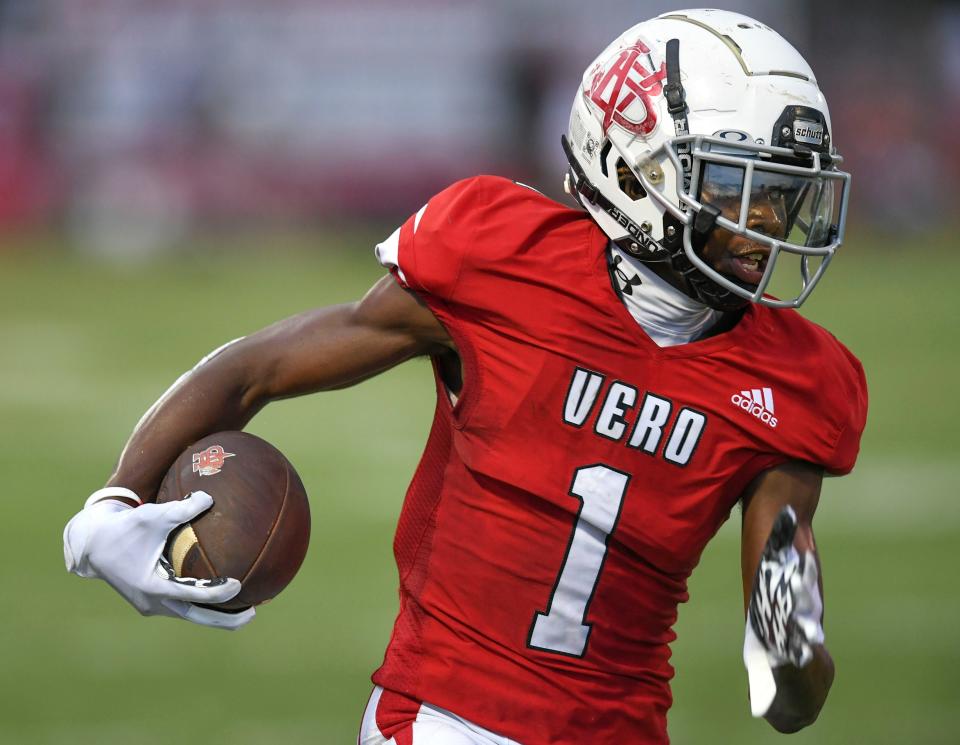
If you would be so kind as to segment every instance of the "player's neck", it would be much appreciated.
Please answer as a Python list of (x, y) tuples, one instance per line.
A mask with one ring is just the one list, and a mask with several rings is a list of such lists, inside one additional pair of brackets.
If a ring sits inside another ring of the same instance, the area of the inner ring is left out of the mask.
[(724, 313), (712, 309), (692, 299), (659, 277), (653, 270), (611, 244), (609, 248), (612, 280), (627, 308), (633, 317), (651, 339), (660, 347), (668, 347), (687, 343), (710, 335), (724, 318)]

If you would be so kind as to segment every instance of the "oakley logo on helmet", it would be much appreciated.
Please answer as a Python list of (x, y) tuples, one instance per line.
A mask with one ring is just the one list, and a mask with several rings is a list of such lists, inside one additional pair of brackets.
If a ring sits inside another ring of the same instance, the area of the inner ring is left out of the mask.
[(816, 122), (801, 120), (794, 121), (794, 140), (797, 142), (812, 145), (823, 145), (824, 130), (823, 126)]
[(731, 396), (731, 403), (755, 417), (772, 428), (777, 428), (778, 420), (774, 415), (773, 390), (767, 386), (761, 389), (743, 390)]
[(605, 133), (615, 124), (636, 135), (648, 136), (657, 125), (657, 115), (650, 99), (663, 94), (663, 82), (667, 76), (664, 62), (653, 72), (644, 65), (654, 66), (649, 46), (638, 38), (634, 43), (620, 50), (616, 55), (597, 65), (588, 92), (589, 98), (603, 113), (602, 129)]
[(715, 133), (714, 136), (728, 141), (737, 142), (753, 142), (752, 138), (748, 133), (738, 130), (722, 130)]

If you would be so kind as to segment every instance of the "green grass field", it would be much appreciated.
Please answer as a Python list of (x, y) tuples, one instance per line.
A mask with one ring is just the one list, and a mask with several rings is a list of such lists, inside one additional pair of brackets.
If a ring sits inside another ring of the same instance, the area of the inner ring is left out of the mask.
[[(2, 695), (0, 699), (0, 742), (94, 744), (353, 743), (373, 669), (379, 664), (397, 606), (391, 547), (394, 522), (430, 422), (433, 393), (428, 363), (417, 360), (352, 390), (272, 405), (249, 428), (272, 441), (296, 463), (312, 496), (314, 531), (307, 563), (291, 587), (242, 632), (230, 635), (164, 619), (142, 619), (104, 584), (67, 575), (61, 559), (61, 528), (92, 490), (101, 485), (138, 416), (176, 376), (216, 345), (298, 310), (354, 299), (381, 274), (368, 251), (277, 246), (265, 238), (262, 251), (191, 253), (140, 268), (107, 266), (52, 252), (11, 251), (0, 257), (0, 464), (5, 494), (0, 509)], [(826, 484), (817, 524), (825, 577), (827, 640), (839, 667), (834, 690), (819, 722), (790, 743), (936, 745), (958, 742), (960, 673), (960, 602), (955, 577), (960, 519), (956, 376), (958, 362), (955, 297), (960, 258), (945, 240), (908, 261), (901, 246), (858, 244), (846, 247), (804, 312), (831, 328), (864, 362), (871, 385), (871, 414), (857, 472)], [(764, 723), (750, 719), (740, 658), (742, 626), (736, 513), (708, 549), (691, 582), (691, 602), (681, 609), (673, 660), (677, 671), (670, 727), (674, 743), (773, 743), (782, 738)]]

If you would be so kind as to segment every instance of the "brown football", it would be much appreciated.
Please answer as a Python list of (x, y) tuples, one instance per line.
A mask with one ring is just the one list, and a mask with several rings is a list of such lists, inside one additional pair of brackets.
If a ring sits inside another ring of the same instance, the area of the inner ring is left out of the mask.
[(242, 589), (236, 597), (214, 607), (234, 611), (260, 604), (275, 597), (293, 579), (305, 557), (310, 535), (310, 514), (307, 496), (300, 477), (285, 456), (268, 442), (251, 434), (237, 431), (225, 431), (203, 438), (182, 453), (167, 472), (156, 499), (160, 503), (180, 499), (194, 491), (204, 490), (214, 498), (214, 505), (203, 514), (172, 532), (168, 540), (166, 554), (178, 576), (210, 579), (219, 576), (234, 577), (242, 583)]

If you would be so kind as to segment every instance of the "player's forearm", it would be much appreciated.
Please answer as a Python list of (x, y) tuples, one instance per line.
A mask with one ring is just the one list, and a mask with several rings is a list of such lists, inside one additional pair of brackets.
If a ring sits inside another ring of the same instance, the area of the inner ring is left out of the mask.
[(776, 730), (783, 733), (795, 732), (813, 723), (817, 718), (825, 702), (834, 678), (835, 670), (833, 661), (827, 649), (821, 645), (815, 645), (813, 649), (813, 658), (803, 669), (792, 665), (785, 665), (775, 669), (774, 674), (777, 687), (777, 694), (765, 717)]
[(211, 360), (202, 363), (179, 379), (142, 418), (128, 440), (108, 484), (131, 488), (145, 501), (153, 501), (166, 470), (184, 448), (204, 436), (216, 431), (242, 429), (267, 401), (250, 394), (250, 386), (242, 368), (232, 354), (222, 353)]

